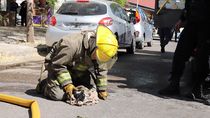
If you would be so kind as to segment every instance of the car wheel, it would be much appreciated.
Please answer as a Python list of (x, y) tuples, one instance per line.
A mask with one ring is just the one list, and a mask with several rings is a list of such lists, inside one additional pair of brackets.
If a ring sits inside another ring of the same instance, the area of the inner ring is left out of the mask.
[(136, 45), (138, 49), (143, 49), (144, 47), (144, 43), (142, 42), (137, 42), (137, 45)]
[(136, 46), (135, 39), (133, 39), (131, 44), (130, 47), (126, 48), (126, 52), (129, 54), (134, 54), (136, 50)]
[(147, 46), (150, 47), (152, 47), (152, 42), (147, 42)]

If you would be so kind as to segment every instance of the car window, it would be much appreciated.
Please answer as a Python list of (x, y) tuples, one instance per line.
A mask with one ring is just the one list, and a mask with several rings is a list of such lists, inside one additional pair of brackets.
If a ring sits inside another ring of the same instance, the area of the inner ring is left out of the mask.
[(128, 21), (129, 18), (128, 17), (124, 9), (117, 4), (113, 3), (110, 5), (110, 6), (112, 13), (116, 16), (124, 20)]
[(57, 12), (59, 14), (74, 15), (100, 15), (105, 14), (107, 13), (107, 9), (106, 5), (98, 3), (91, 2), (83, 3), (78, 2), (74, 3), (73, 2), (71, 3), (66, 3), (62, 4), (62, 5)]
[(147, 16), (143, 10), (142, 10), (144, 15), (145, 21), (149, 21), (148, 20)]
[(112, 13), (116, 16), (120, 18), (121, 18), (121, 14), (119, 9), (118, 8), (116, 4), (112, 3), (110, 6)]
[(119, 6), (118, 7), (119, 11), (120, 9), (121, 14), (120, 14), (122, 19), (125, 19), (123, 20), (128, 21), (128, 19), (129, 19), (127, 14), (126, 13), (124, 9)]
[(138, 9), (141, 16), (142, 21), (145, 21), (145, 17), (144, 13), (140, 7), (139, 9)]

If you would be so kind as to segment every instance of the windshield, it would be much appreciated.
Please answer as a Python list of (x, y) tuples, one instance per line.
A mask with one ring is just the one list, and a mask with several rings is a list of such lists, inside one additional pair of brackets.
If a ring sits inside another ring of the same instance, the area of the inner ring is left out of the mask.
[(106, 5), (98, 3), (88, 2), (87, 3), (81, 2), (83, 3), (78, 2), (74, 3), (76, 2), (72, 3), (74, 2), (70, 3), (66, 3), (62, 4), (62, 5), (57, 12), (58, 14), (73, 15), (99, 15), (106, 14), (107, 10)]

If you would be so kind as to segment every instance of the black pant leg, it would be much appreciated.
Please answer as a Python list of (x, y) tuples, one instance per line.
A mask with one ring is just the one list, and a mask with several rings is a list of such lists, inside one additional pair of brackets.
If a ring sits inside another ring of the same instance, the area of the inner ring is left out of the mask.
[(172, 65), (172, 71), (171, 80), (175, 82), (179, 82), (185, 68), (185, 64), (187, 60), (189, 60), (190, 57), (194, 48), (196, 47), (196, 43), (197, 41), (194, 35), (193, 35), (195, 32), (195, 30), (193, 30), (191, 24), (187, 25), (186, 25), (184, 29), (180, 35), (180, 39), (177, 45), (174, 55)]
[(160, 46), (163, 47), (164, 47), (164, 43), (165, 37), (164, 28), (160, 28), (159, 30), (158, 28), (158, 32), (160, 39)]
[(164, 29), (165, 38), (164, 42), (164, 46), (166, 46), (172, 38), (173, 33), (172, 32), (172, 28), (168, 28), (170, 27)]

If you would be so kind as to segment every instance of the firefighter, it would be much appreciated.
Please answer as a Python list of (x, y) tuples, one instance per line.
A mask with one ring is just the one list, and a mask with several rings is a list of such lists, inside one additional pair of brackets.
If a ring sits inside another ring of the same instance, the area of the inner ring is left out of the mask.
[[(207, 16), (209, 9), (208, 4), (209, 6), (209, 1), (207, 0), (186, 0), (185, 4), (185, 8), (183, 11), (183, 15), (182, 13), (181, 18), (178, 22), (176, 26), (179, 28), (184, 22), (184, 29), (180, 35), (180, 39), (178, 43), (174, 54), (172, 66), (172, 71), (170, 79), (169, 78), (170, 82), (168, 86), (164, 88), (159, 91), (159, 94), (164, 95), (176, 95), (180, 94), (180, 79), (183, 73), (185, 66), (185, 62), (188, 60), (192, 53), (195, 48), (200, 44), (202, 44), (198, 42), (203, 42), (203, 40), (206, 40), (208, 33), (207, 34), (207, 29), (209, 22)], [(203, 99), (201, 83), (204, 80), (200, 79), (195, 80), (193, 83), (199, 82), (199, 85), (194, 85), (191, 94), (194, 98)], [(204, 72), (208, 71), (202, 69), (199, 71), (206, 71)]]
[(36, 88), (37, 92), (43, 94), (47, 97), (53, 100), (66, 100), (72, 96), (73, 92), (77, 86), (82, 85), (90, 89), (93, 85), (91, 82), (95, 83), (99, 98), (104, 100), (108, 97), (107, 86), (107, 75), (108, 69), (110, 69), (117, 59), (116, 55), (118, 48), (118, 43), (116, 39), (114, 34), (105, 26), (99, 25), (96, 31), (96, 33), (88, 31), (86, 32), (78, 33), (65, 36), (56, 44), (55, 44), (50, 52), (45, 59), (45, 67), (48, 72), (48, 77), (40, 82), (38, 84)]

